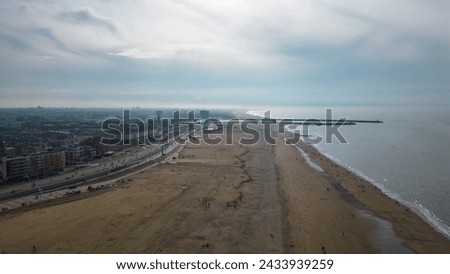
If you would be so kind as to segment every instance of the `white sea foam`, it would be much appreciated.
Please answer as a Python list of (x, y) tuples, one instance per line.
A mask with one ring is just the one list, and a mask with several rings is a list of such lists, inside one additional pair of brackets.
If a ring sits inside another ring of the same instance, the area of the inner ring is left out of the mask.
[(309, 157), (307, 153), (306, 153), (301, 149), (297, 146), (295, 146), (305, 160), (306, 162), (309, 166), (317, 171), (322, 172), (324, 172), (324, 170), (318, 165), (312, 161)]
[[(438, 113), (424, 113), (418, 116), (418, 110), (387, 110), (380, 112), (388, 123), (377, 125), (359, 125), (355, 127), (343, 127), (342, 132), (352, 145), (344, 147), (321, 143), (315, 146), (324, 156), (370, 182), (389, 197), (407, 206), (438, 231), (450, 239), (450, 193), (448, 187), (449, 170), (445, 165), (448, 161), (448, 154), (435, 152), (441, 152), (443, 147), (447, 147), (450, 130), (448, 116), (437, 115)], [(309, 132), (304, 131), (301, 125), (295, 127), (291, 125), (292, 128), (286, 128), (287, 137), (294, 132), (304, 135), (308, 134), (311, 139), (324, 136), (326, 127), (308, 127)], [(424, 128), (416, 132), (417, 120), (410, 117), (418, 117), (427, 123), (421, 124)], [(291, 117), (299, 117), (301, 112), (296, 112), (287, 115)], [(368, 115), (364, 111), (358, 112), (354, 115)], [(443, 118), (445, 123), (435, 124)], [(430, 136), (433, 136), (434, 141), (429, 143)], [(337, 159), (327, 153), (334, 154)], [(372, 177), (367, 176), (365, 172)], [(307, 142), (306, 138), (302, 139)]]
[[(308, 165), (309, 166), (317, 171), (322, 172), (324, 172), (324, 170), (318, 165), (312, 161), (309, 157), (309, 155), (296, 145), (294, 145), (299, 152), (300, 152), (302, 156), (305, 160)], [(286, 141), (286, 138), (283, 139)]]
[(440, 219), (428, 209), (415, 199), (409, 197), (405, 194), (401, 195), (393, 192), (386, 188), (384, 184), (377, 181), (371, 178), (362, 172), (344, 163), (338, 159), (328, 153), (324, 152), (319, 146), (315, 145), (314, 146), (319, 152), (330, 160), (352, 172), (363, 179), (369, 182), (376, 187), (381, 190), (384, 194), (390, 198), (395, 200), (411, 209), (438, 231), (445, 235), (446, 237), (450, 239), (450, 226), (442, 220)]

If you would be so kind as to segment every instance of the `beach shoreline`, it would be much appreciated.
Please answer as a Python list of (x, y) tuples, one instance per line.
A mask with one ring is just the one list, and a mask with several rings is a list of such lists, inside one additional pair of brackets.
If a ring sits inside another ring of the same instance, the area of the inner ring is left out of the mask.
[[(31, 253), (33, 245), (39, 253), (411, 253), (450, 253), (450, 241), (408, 208), (388, 197), (372, 184), (322, 155), (317, 149), (301, 141), (297, 144), (286, 144), (283, 134), (276, 135), (278, 145), (270, 145), (262, 141), (252, 146), (239, 144), (238, 139), (244, 135), (241, 131), (235, 133), (232, 145), (186, 145), (177, 158), (130, 176), (118, 187), (100, 194), (60, 204), (49, 204), (41, 208), (25, 208), (19, 212), (0, 214), (0, 253)], [(299, 147), (322, 171), (312, 168), (295, 147)], [(388, 237), (380, 235), (387, 231)], [(381, 223), (388, 227), (379, 227)]]
[(311, 161), (323, 168), (325, 173), (329, 174), (330, 179), (337, 182), (359, 202), (367, 209), (378, 217), (390, 223), (394, 230), (396, 235), (405, 241), (406, 246), (412, 251), (416, 253), (450, 253), (450, 240), (444, 233), (440, 231), (412, 209), (406, 205), (389, 196), (375, 184), (346, 167), (330, 158), (313, 145), (301, 140), (297, 145), (307, 154)]

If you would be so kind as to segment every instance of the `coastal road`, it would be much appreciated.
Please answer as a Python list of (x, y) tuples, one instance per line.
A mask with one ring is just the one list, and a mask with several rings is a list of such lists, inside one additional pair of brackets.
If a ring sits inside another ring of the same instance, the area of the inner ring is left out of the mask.
[(64, 182), (68, 180), (80, 180), (84, 177), (101, 173), (113, 171), (113, 169), (120, 168), (126, 165), (128, 165), (150, 156), (155, 155), (161, 151), (161, 145), (149, 145), (147, 146), (131, 147), (131, 146), (123, 151), (119, 152), (115, 155), (90, 162), (88, 165), (80, 168), (74, 167), (76, 166), (67, 167), (65, 173), (41, 179), (33, 179), (28, 182), (25, 182), (4, 186), (0, 188), (0, 196), (3, 194), (8, 194), (12, 192), (18, 192), (25, 191), (36, 188), (49, 186), (53, 184)]
[[(89, 186), (96, 188), (99, 185), (105, 186), (105, 183), (87, 184), (89, 182), (124, 172), (131, 173), (142, 168), (153, 161), (163, 156), (161, 149), (162, 145), (149, 145), (145, 146), (131, 147), (122, 151), (115, 155), (95, 161), (82, 168), (74, 169), (63, 174), (42, 179), (5, 187), (0, 190), (0, 195), (4, 197), (0, 202), (0, 211), (3, 211), (52, 199), (73, 194), (73, 192), (87, 192)], [(169, 153), (178, 147), (177, 143), (172, 142), (167, 146), (165, 146), (165, 153)], [(85, 186), (82, 188), (76, 188), (81, 184)], [(7, 196), (14, 192), (11, 198)], [(111, 187), (111, 183), (106, 186)]]

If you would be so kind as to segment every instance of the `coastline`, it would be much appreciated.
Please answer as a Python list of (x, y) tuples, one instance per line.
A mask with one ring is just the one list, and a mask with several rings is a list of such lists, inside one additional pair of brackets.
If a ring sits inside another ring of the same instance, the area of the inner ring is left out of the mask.
[(396, 200), (390, 197), (370, 181), (360, 176), (353, 171), (330, 159), (315, 147), (302, 141), (297, 144), (308, 156), (312, 161), (321, 167), (330, 179), (340, 185), (367, 209), (377, 216), (391, 223), (395, 233), (405, 241), (407, 247), (416, 253), (450, 253), (450, 240), (443, 233), (438, 230), (407, 206)]
[[(177, 158), (129, 176), (120, 186), (98, 195), (58, 204), (49, 204), (41, 208), (28, 208), (20, 212), (0, 214), (0, 253), (30, 253), (33, 246), (37, 246), (37, 253), (410, 253), (450, 253), (450, 241), (405, 206), (398, 204), (370, 183), (326, 158), (317, 149), (302, 142), (297, 144), (322, 171), (312, 168), (293, 145), (285, 145), (283, 135), (278, 135), (278, 144), (274, 146), (263, 142), (250, 146), (239, 145), (236, 140), (244, 134), (238, 131), (232, 145), (186, 145)], [(377, 218), (383, 219), (395, 232), (387, 238), (380, 237), (388, 228), (379, 226), (380, 222)]]
[[(416, 203), (407, 200), (403, 198), (397, 194), (389, 190), (384, 186), (378, 182), (362, 172), (344, 163), (338, 159), (328, 153), (323, 151), (319, 147), (313, 146), (315, 148), (325, 157), (336, 164), (344, 168), (377, 188), (385, 195), (389, 198), (407, 207), (413, 211), (424, 221), (434, 229), (448, 239), (450, 239), (450, 235), (447, 227), (445, 223), (425, 207), (416, 200), (415, 201)], [(444, 225), (444, 227), (441, 226)]]

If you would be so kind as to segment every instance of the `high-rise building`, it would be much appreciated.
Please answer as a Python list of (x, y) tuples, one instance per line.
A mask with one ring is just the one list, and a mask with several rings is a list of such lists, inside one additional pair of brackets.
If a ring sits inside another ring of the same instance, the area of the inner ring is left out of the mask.
[(3, 157), (7, 156), (6, 155), (6, 146), (4, 141), (3, 140), (2, 135), (0, 135), (0, 158)]
[(158, 125), (160, 125), (162, 119), (163, 111), (156, 111), (157, 121)]

